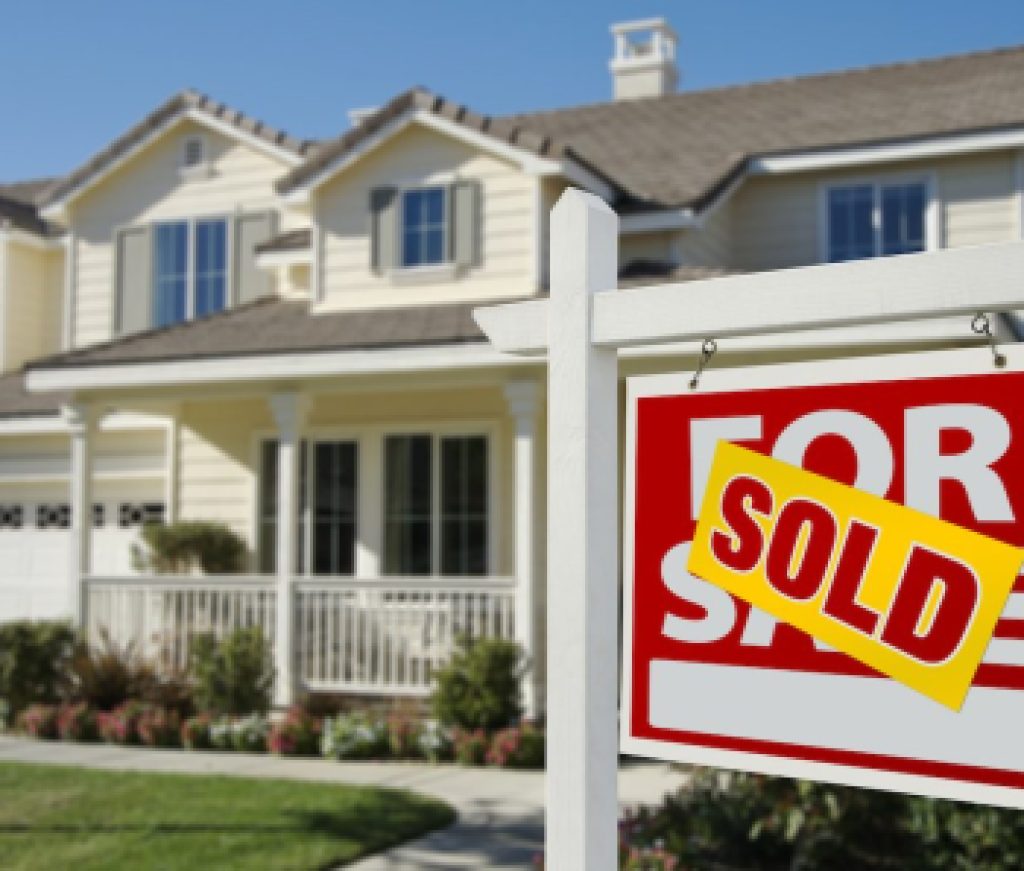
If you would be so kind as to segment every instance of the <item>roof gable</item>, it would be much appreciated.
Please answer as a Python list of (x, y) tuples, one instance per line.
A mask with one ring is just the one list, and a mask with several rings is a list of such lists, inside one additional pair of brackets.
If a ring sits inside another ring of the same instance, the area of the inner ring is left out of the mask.
[(58, 215), (66, 205), (92, 187), (121, 164), (186, 119), (211, 127), (230, 137), (241, 139), (294, 165), (299, 163), (315, 149), (316, 143), (311, 140), (300, 140), (195, 91), (187, 90), (175, 95), (67, 176), (57, 180), (41, 193), (38, 200), (42, 213), (49, 218)]

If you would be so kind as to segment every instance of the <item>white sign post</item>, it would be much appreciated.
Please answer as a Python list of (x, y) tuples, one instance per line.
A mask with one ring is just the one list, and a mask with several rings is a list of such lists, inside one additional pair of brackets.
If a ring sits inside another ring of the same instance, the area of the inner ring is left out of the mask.
[(617, 292), (618, 220), (598, 197), (567, 189), (551, 214), (551, 299), (478, 309), (474, 316), (497, 350), (514, 354), (549, 354), (548, 574), (548, 729), (546, 863), (553, 871), (612, 871), (616, 866), (618, 514), (618, 412), (617, 359), (619, 348), (852, 326), (964, 315), (965, 337), (971, 314), (1024, 308), (1024, 242), (722, 278)]

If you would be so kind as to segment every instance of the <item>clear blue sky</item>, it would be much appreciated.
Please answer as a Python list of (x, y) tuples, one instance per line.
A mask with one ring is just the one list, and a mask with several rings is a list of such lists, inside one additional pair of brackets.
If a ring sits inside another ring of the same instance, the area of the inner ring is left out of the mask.
[(599, 101), (609, 96), (610, 22), (665, 14), (679, 31), (682, 87), (698, 88), (1024, 43), (1024, 0), (859, 0), (855, 4), (822, 0), (666, 0), (634, 2), (623, 0), (475, 0), (248, 0), (87, 0), (27, 1), (4, 3), (0, 26), (3, 84), (0, 94), (0, 181), (67, 172), (180, 88), (192, 86), (298, 136), (327, 137), (343, 130), (348, 108), (376, 105), (411, 85), (422, 84), (487, 114)]

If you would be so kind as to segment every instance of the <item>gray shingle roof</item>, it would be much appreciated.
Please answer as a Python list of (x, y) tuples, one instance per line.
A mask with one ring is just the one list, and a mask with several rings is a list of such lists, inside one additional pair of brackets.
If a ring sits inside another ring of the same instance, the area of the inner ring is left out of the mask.
[(68, 401), (69, 395), (58, 392), (50, 392), (42, 394), (29, 394), (24, 389), (24, 372), (15, 372), (0, 377), (0, 419), (18, 417), (45, 417), (57, 415), (61, 406)]
[(0, 185), (0, 227), (7, 225), (42, 236), (54, 235), (59, 231), (39, 216), (35, 201), (36, 197), (54, 182), (54, 179), (37, 179)]
[(116, 341), (55, 356), (30, 364), (28, 369), (47, 369), (98, 365), (249, 356), (301, 352), (320, 352), (482, 342), (484, 337), (472, 319), (475, 303), (413, 307), (400, 307), (363, 311), (310, 314), (308, 301), (270, 297), (206, 318), (164, 329), (148, 331)]
[(571, 145), (547, 135), (541, 135), (514, 120), (480, 115), (466, 107), (448, 100), (423, 88), (417, 87), (400, 94), (354, 128), (339, 136), (322, 144), (312, 156), (278, 181), (277, 188), (280, 193), (286, 193), (309, 181), (408, 111), (423, 110), (463, 125), (474, 131), (543, 157), (568, 159), (581, 165), (614, 185), (613, 181), (597, 166), (592, 164)]
[(55, 182), (39, 195), (39, 205), (43, 207), (67, 196), (128, 151), (162, 125), (183, 111), (194, 109), (227, 123), (270, 144), (304, 157), (310, 154), (316, 146), (315, 141), (298, 139), (194, 90), (185, 90), (175, 95), (71, 173)]
[(510, 116), (503, 121), (570, 144), (572, 149), (609, 176), (636, 201), (659, 206), (702, 206), (736, 175), (753, 156), (928, 137), (966, 131), (994, 130), (1024, 123), (1024, 46), (1001, 50), (716, 89)]

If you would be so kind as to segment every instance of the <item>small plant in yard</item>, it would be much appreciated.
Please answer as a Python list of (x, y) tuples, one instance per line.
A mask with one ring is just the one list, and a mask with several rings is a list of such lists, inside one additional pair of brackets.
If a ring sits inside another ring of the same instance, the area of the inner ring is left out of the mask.
[(269, 723), (266, 717), (260, 714), (252, 714), (234, 721), (231, 725), (232, 744), (235, 750), (242, 752), (252, 752), (257, 753), (266, 751), (270, 727)]
[(188, 574), (198, 568), (205, 574), (229, 574), (242, 571), (246, 550), (245, 542), (225, 524), (203, 521), (181, 521), (173, 524), (146, 523), (141, 530), (142, 544), (132, 546), (132, 564), (140, 573), (154, 572), (160, 574)]
[(218, 641), (211, 635), (203, 635), (194, 639), (191, 654), (191, 671), (195, 684), (195, 699), (198, 709), (218, 714), (245, 715), (252, 713), (265, 714), (269, 708), (274, 675), (270, 646), (258, 626), (235, 630)]
[(398, 708), (392, 711), (386, 718), (386, 726), (390, 752), (393, 757), (401, 759), (418, 757), (422, 755), (419, 744), (419, 735), (423, 728), (422, 720), (413, 712), (407, 709)]
[(33, 703), (53, 704), (59, 701), (62, 679), (75, 645), (75, 632), (69, 624), (61, 622), (16, 621), (0, 625), (0, 696), (7, 704), (10, 719)]
[(454, 759), (461, 765), (480, 765), (484, 763), (489, 744), (487, 734), (483, 729), (467, 730), (456, 727), (453, 731), (453, 737)]
[(453, 748), (451, 731), (435, 719), (423, 720), (416, 736), (418, 755), (432, 762), (437, 762), (449, 760), (453, 757)]
[(76, 644), (66, 672), (65, 696), (73, 701), (83, 702), (98, 711), (112, 711), (130, 700), (145, 700), (154, 690), (159, 681), (155, 669), (138, 655), (134, 645), (117, 646), (105, 630), (101, 630), (98, 644), (92, 644), (82, 639)]
[(209, 733), (210, 745), (212, 749), (223, 751), (235, 750), (233, 734), (233, 718), (226, 716), (222, 716), (211, 721), (209, 728)]
[(498, 639), (470, 639), (463, 637), (447, 664), (435, 673), (436, 684), (431, 699), (432, 712), (443, 724), (471, 730), (478, 729), (492, 730), (507, 727), (517, 721), (522, 713), (520, 682), (525, 670), (521, 648), (514, 642)]
[(298, 706), (292, 706), (282, 720), (271, 725), (268, 741), (268, 747), (272, 753), (288, 756), (314, 756), (319, 753), (321, 733), (321, 721)]
[(170, 711), (157, 707), (147, 707), (141, 714), (138, 720), (137, 727), (139, 738), (142, 744), (149, 747), (168, 748), (179, 747), (181, 740), (181, 721), (177, 711)]
[(96, 712), (83, 702), (63, 705), (59, 712), (57, 730), (60, 738), (65, 741), (86, 742), (98, 740), (99, 734)]
[(127, 745), (138, 745), (141, 741), (138, 729), (140, 719), (147, 710), (149, 706), (139, 700), (130, 700), (125, 702), (112, 711), (98, 713), (97, 718), (100, 737), (108, 743)]
[(57, 706), (48, 704), (32, 704), (22, 711), (18, 718), (18, 725), (24, 732), (32, 737), (40, 739), (49, 739), (56, 738), (58, 734), (58, 722), (59, 710)]
[(363, 713), (357, 712), (324, 720), (321, 742), (321, 754), (328, 758), (352, 760), (360, 759), (383, 758), (388, 755), (389, 747), (387, 728), (384, 723)]
[(540, 768), (544, 767), (545, 745), (544, 733), (529, 722), (525, 722), (496, 732), (492, 737), (490, 746), (487, 751), (486, 760), (489, 764), (510, 768)]
[(6, 699), (0, 697), (0, 731), (5, 731), (11, 726), (12, 710), (10, 704)]
[(191, 750), (198, 750), (209, 749), (213, 746), (211, 740), (211, 726), (213, 721), (211, 715), (203, 713), (188, 718), (182, 723), (180, 737), (182, 746)]

